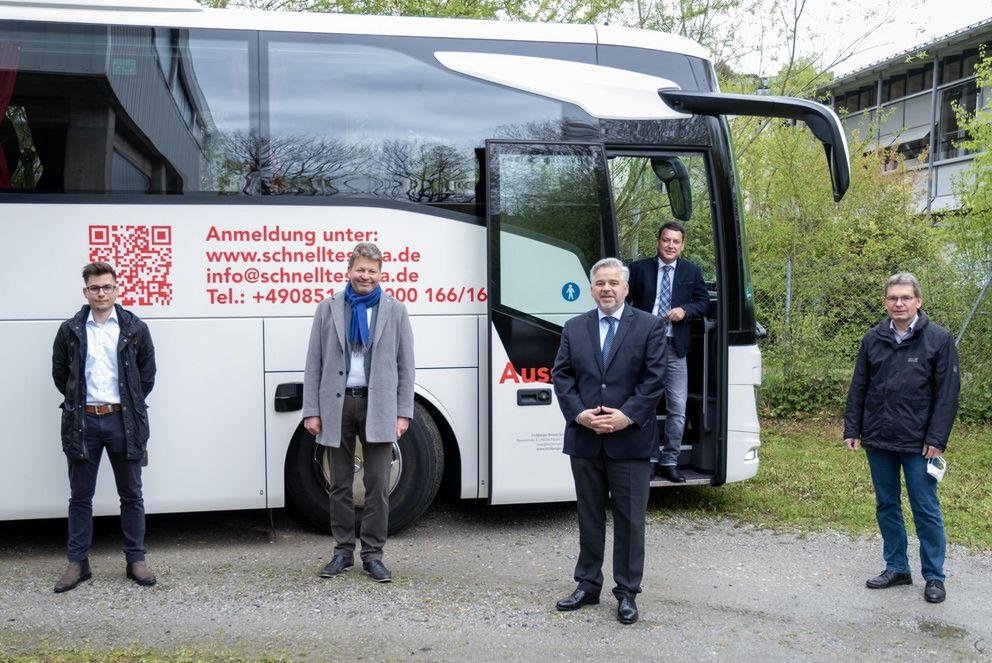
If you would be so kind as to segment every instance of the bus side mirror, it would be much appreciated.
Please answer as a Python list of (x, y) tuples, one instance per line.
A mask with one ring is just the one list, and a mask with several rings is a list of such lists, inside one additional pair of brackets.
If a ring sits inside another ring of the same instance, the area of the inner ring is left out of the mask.
[(691, 218), (692, 204), (691, 188), (687, 169), (678, 157), (651, 156), (651, 166), (657, 178), (663, 183), (668, 195), (672, 216), (681, 221), (687, 221)]

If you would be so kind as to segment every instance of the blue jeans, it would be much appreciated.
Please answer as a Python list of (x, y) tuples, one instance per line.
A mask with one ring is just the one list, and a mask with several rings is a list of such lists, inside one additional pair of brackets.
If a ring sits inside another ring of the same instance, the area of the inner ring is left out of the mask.
[(100, 462), (105, 447), (111, 464), (120, 500), (122, 533), (124, 537), (123, 550), (128, 563), (143, 561), (145, 557), (145, 515), (142, 494), (141, 471), (141, 460), (127, 460), (126, 455), (126, 444), (121, 413), (95, 415), (87, 413), (84, 436), (88, 457), (84, 459), (68, 458), (68, 470), (71, 495), (68, 510), (68, 537), (67, 556), (69, 562), (81, 562), (87, 558), (93, 535), (92, 504)]
[(687, 362), (685, 357), (678, 357), (674, 347), (670, 342), (671, 339), (666, 339), (666, 349), (664, 355), (664, 361), (666, 365), (665, 378), (666, 419), (665, 426), (665, 440), (657, 462), (663, 466), (677, 466), (685, 427), (685, 415), (687, 399)]
[(907, 552), (907, 537), (901, 504), (900, 467), (904, 476), (917, 535), (920, 543), (921, 570), (924, 580), (945, 580), (943, 568), (946, 550), (946, 543), (942, 515), (937, 494), (937, 481), (926, 473), (927, 459), (919, 453), (908, 453), (866, 448), (867, 456), (876, 497), (876, 516), (883, 539), (883, 556), (886, 563), (886, 570), (903, 573), (910, 573)]

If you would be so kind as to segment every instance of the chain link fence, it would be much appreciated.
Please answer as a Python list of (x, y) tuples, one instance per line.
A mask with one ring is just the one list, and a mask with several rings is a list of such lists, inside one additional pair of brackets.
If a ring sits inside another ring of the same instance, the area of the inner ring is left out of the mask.
[(842, 414), (859, 344), (864, 332), (884, 318), (883, 289), (886, 278), (895, 271), (911, 271), (920, 279), (924, 310), (932, 321), (948, 329), (956, 339), (962, 377), (960, 417), (963, 421), (992, 421), (992, 286), (992, 261), (970, 268), (957, 265), (950, 259), (896, 267), (865, 268), (865, 260), (849, 261), (810, 257), (808, 252), (802, 258), (752, 259), (752, 276), (757, 321), (767, 330), (767, 337), (761, 342), (764, 370), (761, 407), (764, 415), (787, 416), (811, 413)]

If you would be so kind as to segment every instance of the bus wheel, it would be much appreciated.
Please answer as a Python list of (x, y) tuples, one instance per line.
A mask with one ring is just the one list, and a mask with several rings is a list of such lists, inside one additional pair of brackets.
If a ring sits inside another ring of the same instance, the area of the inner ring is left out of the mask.
[[(414, 418), (408, 430), (400, 440), (393, 444), (389, 483), (390, 504), (388, 533), (392, 535), (402, 530), (426, 511), (436, 495), (442, 479), (444, 456), (441, 435), (429, 412), (421, 404), (415, 404)], [(301, 426), (294, 437), (288, 452), (285, 475), (287, 494), (306, 517), (319, 528), (330, 532), (329, 501), (329, 487), (331, 460), (328, 448), (317, 444), (314, 438)], [(364, 496), (362, 444), (356, 442), (356, 451), (353, 496), (356, 509), (356, 529), (360, 522)]]

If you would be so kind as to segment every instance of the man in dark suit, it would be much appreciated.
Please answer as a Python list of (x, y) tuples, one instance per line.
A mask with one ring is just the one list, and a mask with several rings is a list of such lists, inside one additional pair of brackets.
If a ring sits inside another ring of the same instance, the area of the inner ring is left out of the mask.
[(607, 258), (595, 263), (590, 273), (591, 291), (598, 308), (571, 319), (565, 324), (552, 375), (558, 402), (566, 421), (563, 452), (569, 456), (576, 489), (581, 548), (575, 569), (576, 591), (556, 603), (559, 611), (572, 611), (598, 602), (603, 583), (602, 565), (605, 549), (605, 509), (608, 495), (612, 497), (614, 524), (613, 573), (618, 604), (617, 619), (627, 625), (639, 618), (635, 601), (643, 574), (645, 522), (650, 476), (650, 456), (657, 443), (655, 411), (664, 385), (664, 340), (662, 320), (625, 305), (629, 272), (617, 258)]
[(666, 335), (665, 377), (666, 410), (665, 445), (651, 457), (657, 464), (657, 472), (662, 478), (675, 483), (684, 483), (685, 479), (678, 469), (678, 458), (684, 433), (687, 396), (687, 366), (686, 357), (690, 343), (688, 319), (703, 317), (710, 307), (709, 296), (699, 267), (690, 261), (681, 257), (684, 247), (685, 229), (681, 223), (672, 221), (661, 226), (658, 236), (657, 256), (633, 262), (630, 266), (630, 276), (628, 302), (638, 309), (649, 312), (663, 320)]

